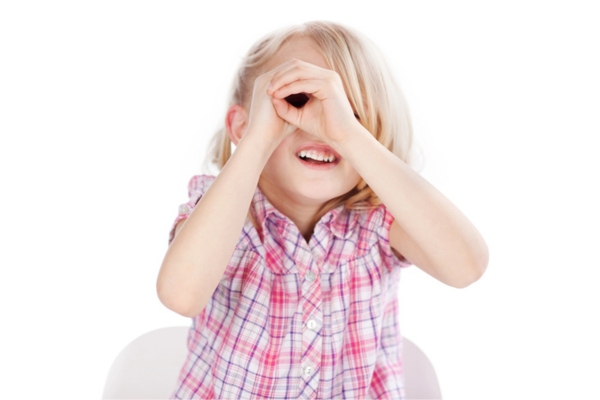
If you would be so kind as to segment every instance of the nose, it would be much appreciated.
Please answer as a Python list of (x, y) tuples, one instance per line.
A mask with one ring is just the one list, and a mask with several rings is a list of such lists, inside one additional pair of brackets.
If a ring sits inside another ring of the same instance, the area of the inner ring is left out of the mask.
[(309, 98), (306, 94), (302, 93), (296, 93), (298, 94), (293, 94), (286, 97), (285, 98), (286, 101), (290, 104), (296, 108), (301, 108), (306, 104), (309, 99)]

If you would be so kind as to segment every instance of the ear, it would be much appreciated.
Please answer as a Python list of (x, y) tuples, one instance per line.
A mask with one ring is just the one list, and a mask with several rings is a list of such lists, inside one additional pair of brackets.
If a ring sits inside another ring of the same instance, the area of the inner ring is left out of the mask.
[(245, 132), (248, 116), (247, 112), (241, 105), (234, 104), (227, 110), (225, 125), (226, 123), (226, 129), (231, 141), (236, 145), (237, 145), (240, 140)]

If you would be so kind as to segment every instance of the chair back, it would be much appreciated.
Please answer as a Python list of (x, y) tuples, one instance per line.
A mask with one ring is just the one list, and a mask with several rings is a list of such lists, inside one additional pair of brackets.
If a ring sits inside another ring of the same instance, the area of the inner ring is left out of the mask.
[[(174, 391), (178, 376), (187, 356), (187, 343), (188, 327), (170, 327), (155, 330), (140, 336), (123, 349), (114, 362), (108, 374), (102, 399), (168, 399)], [(404, 353), (404, 367), (406, 394), (407, 399), (441, 399), (441, 395), (438, 380), (433, 366), (425, 354), (412, 342), (404, 337), (403, 341)]]

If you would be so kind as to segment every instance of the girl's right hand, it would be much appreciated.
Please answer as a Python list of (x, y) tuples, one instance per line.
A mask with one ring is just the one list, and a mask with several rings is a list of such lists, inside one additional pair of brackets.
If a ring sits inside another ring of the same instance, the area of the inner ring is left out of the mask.
[(277, 69), (262, 74), (256, 78), (254, 84), (246, 132), (247, 133), (260, 135), (273, 142), (278, 144), (287, 136), (296, 130), (297, 128), (284, 120), (276, 113), (271, 96), (267, 94), (267, 88), (271, 80)]

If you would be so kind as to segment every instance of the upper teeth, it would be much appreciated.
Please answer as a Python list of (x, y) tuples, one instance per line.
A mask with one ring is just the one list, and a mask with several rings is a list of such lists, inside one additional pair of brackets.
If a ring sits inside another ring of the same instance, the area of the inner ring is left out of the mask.
[(315, 150), (303, 150), (298, 153), (299, 157), (304, 158), (310, 158), (314, 160), (320, 161), (331, 162), (335, 159), (334, 155), (329, 153), (317, 151)]

